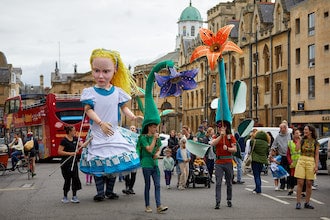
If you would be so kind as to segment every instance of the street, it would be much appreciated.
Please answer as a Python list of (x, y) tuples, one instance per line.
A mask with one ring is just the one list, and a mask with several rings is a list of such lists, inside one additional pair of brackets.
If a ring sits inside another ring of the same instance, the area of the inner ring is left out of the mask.
[[(168, 206), (169, 210), (164, 214), (157, 214), (154, 199), (153, 187), (151, 187), (151, 206), (154, 213), (145, 213), (143, 190), (144, 184), (141, 168), (138, 170), (136, 183), (134, 188), (136, 195), (126, 195), (121, 192), (124, 187), (124, 182), (116, 181), (115, 192), (120, 196), (118, 200), (105, 200), (101, 202), (94, 202), (93, 197), (96, 193), (95, 185), (85, 185), (85, 175), (81, 173), (82, 190), (78, 191), (79, 204), (62, 204), (61, 200), (63, 196), (63, 180), (60, 169), (53, 174), (49, 176), (59, 165), (59, 163), (37, 163), (37, 176), (28, 181), (27, 174), (21, 174), (16, 171), (12, 172), (7, 171), (5, 176), (0, 176), (0, 219), (4, 220), (11, 219), (123, 219), (130, 219), (309, 219), (330, 219), (330, 183), (330, 176), (325, 175), (325, 171), (318, 175), (316, 181), (318, 190), (313, 190), (311, 203), (315, 206), (314, 210), (303, 209), (295, 210), (295, 195), (287, 197), (287, 191), (275, 191), (270, 171), (268, 176), (262, 175), (262, 187), (263, 193), (259, 195), (252, 194), (254, 183), (252, 174), (248, 174), (242, 177), (246, 184), (238, 185), (233, 185), (233, 208), (226, 207), (226, 195), (225, 187), (223, 183), (221, 205), (219, 210), (214, 210), (215, 200), (215, 187), (213, 183), (210, 189), (197, 184), (195, 188), (190, 188), (180, 191), (176, 189), (177, 175), (172, 176), (172, 189), (166, 189), (163, 172), (161, 172), (161, 192), (162, 204)], [(160, 160), (160, 168), (163, 162)], [(71, 199), (71, 191), (68, 195)]]

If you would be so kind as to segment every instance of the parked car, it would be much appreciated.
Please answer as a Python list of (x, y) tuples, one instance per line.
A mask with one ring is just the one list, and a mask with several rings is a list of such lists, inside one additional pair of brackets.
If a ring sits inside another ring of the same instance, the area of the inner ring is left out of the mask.
[(0, 138), (0, 153), (8, 153), (9, 149), (7, 144), (6, 143), (5, 138)]
[(161, 152), (160, 155), (163, 156), (164, 156), (164, 151), (168, 145), (168, 140), (170, 137), (170, 135), (161, 133), (159, 136), (160, 136), (161, 142), (162, 144), (160, 148)]
[[(253, 129), (257, 129), (259, 131), (270, 132), (272, 135), (274, 139), (275, 139), (280, 132), (280, 128), (278, 127), (253, 127)], [(291, 135), (292, 133), (292, 128), (288, 128), (288, 131)]]
[[(328, 147), (329, 137), (325, 137), (318, 140), (319, 144), (320, 144), (319, 155), (319, 170), (327, 170), (328, 151)], [(328, 174), (330, 170), (328, 168)]]

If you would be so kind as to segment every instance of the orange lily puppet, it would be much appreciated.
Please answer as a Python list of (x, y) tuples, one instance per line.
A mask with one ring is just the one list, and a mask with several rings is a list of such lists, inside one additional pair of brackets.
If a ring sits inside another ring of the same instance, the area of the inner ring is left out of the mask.
[[(234, 25), (228, 25), (223, 27), (215, 34), (211, 31), (207, 29), (201, 28), (199, 32), (202, 42), (206, 45), (199, 46), (194, 50), (191, 57), (190, 62), (192, 62), (198, 58), (205, 56), (207, 57), (210, 69), (214, 71), (217, 61), (220, 80), (220, 96), (217, 101), (216, 123), (218, 124), (219, 122), (223, 123), (225, 120), (228, 124), (232, 123), (232, 114), (229, 108), (228, 98), (227, 94), (226, 83), (225, 70), (224, 61), (221, 54), (225, 51), (234, 51), (240, 53), (244, 52), (233, 42), (227, 40), (230, 33)], [(243, 100), (240, 104), (246, 105), (244, 99), (240, 99)], [(241, 92), (237, 94), (242, 94)]]
[(215, 70), (215, 64), (220, 56), (221, 59), (222, 55), (222, 52), (227, 51), (234, 51), (239, 53), (243, 53), (243, 52), (240, 47), (238, 47), (235, 43), (231, 41), (227, 41), (229, 35), (234, 25), (228, 25), (223, 27), (218, 31), (216, 35), (211, 31), (202, 27), (199, 32), (202, 42), (206, 45), (198, 46), (193, 52), (190, 61), (191, 62), (200, 57), (205, 56), (207, 57), (209, 65), (211, 70)]

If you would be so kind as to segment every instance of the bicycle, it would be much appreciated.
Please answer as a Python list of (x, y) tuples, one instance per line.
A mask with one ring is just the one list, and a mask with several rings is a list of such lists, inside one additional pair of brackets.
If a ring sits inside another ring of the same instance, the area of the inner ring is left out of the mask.
[(29, 160), (24, 157), (24, 155), (22, 155), (17, 159), (19, 159), (15, 166), (10, 168), (7, 168), (7, 167), (9, 156), (6, 152), (5, 154), (0, 154), (0, 176), (1, 176), (5, 175), (6, 171), (14, 171), (17, 169), (19, 173), (26, 174), (24, 173), (28, 173), (29, 170), (32, 170), (30, 169), (27, 169), (31, 166)]

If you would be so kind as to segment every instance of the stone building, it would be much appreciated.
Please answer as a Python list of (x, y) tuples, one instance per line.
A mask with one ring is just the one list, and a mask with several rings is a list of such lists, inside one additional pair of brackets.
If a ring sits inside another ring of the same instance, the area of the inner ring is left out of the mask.
[(4, 122), (3, 118), (4, 114), (4, 106), (5, 102), (8, 97), (12, 97), (20, 94), (20, 86), (22, 85), (21, 78), (22, 71), (21, 68), (14, 68), (12, 64), (7, 64), (7, 59), (4, 53), (0, 51), (0, 136), (1, 138), (4, 134)]
[(75, 65), (73, 73), (61, 73), (56, 63), (55, 67), (55, 71), (51, 73), (51, 88), (49, 92), (51, 93), (66, 94), (81, 94), (81, 93), (83, 89), (94, 85), (95, 83), (94, 79), (91, 72), (83, 73), (78, 73), (77, 70), (77, 66)]
[(294, 126), (301, 127), (308, 123), (312, 123), (317, 129), (320, 136), (330, 136), (330, 104), (329, 97), (326, 95), (330, 93), (330, 86), (329, 82), (330, 74), (330, 51), (329, 47), (330, 41), (329, 33), (330, 27), (330, 1), (326, 0), (318, 0), (316, 1), (305, 1), (297, 5), (290, 10), (290, 15), (291, 37), (290, 41), (291, 53), (291, 79), (290, 81), (291, 95), (290, 109), (291, 113), (291, 122)]

